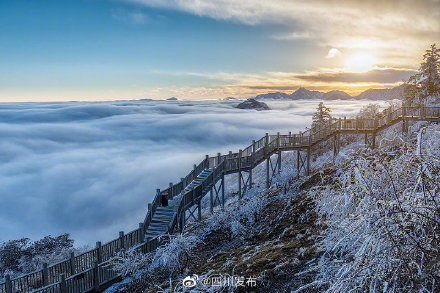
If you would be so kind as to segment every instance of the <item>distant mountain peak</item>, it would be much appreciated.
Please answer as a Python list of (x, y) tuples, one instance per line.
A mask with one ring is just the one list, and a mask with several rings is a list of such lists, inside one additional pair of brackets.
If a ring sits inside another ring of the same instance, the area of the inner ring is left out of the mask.
[(382, 100), (389, 100), (398, 99), (402, 97), (404, 93), (405, 84), (403, 84), (392, 88), (378, 89), (369, 89), (356, 96), (356, 99), (361, 99)]
[(272, 93), (262, 94), (258, 95), (253, 99), (257, 100), (287, 100), (291, 99), (289, 94), (280, 92), (274, 92)]
[(306, 89), (307, 88), (301, 87), (297, 89), (294, 93), (308, 93), (311, 91)]
[(258, 111), (265, 110), (270, 110), (269, 106), (266, 103), (258, 101), (254, 99), (251, 98), (237, 105), (236, 108), (241, 109), (253, 109)]
[(290, 94), (279, 92), (270, 93), (257, 95), (254, 100), (289, 100), (310, 99), (333, 100), (365, 99), (378, 100), (387, 100), (398, 99), (403, 95), (403, 91), (404, 85), (400, 85), (394, 88), (384, 89), (369, 89), (356, 96), (352, 96), (345, 92), (340, 90), (333, 90), (325, 93), (318, 91), (313, 90), (309, 90), (303, 87), (300, 87)]
[(305, 99), (303, 98), (310, 99), (318, 99), (322, 97), (323, 93), (318, 91), (309, 90), (303, 87), (301, 87), (291, 94), (291, 98), (294, 99)]

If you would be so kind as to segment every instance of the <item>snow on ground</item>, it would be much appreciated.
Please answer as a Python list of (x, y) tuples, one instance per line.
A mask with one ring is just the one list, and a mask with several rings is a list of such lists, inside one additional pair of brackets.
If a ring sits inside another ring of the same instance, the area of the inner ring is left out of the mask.
[[(407, 135), (401, 132), (401, 125), (389, 128), (377, 137), (379, 148), (372, 150), (364, 147), (363, 137), (349, 141), (334, 160), (330, 151), (324, 152), (312, 161), (312, 176), (296, 180), (296, 154), (283, 154), (283, 169), (269, 190), (264, 189), (265, 170), (261, 165), (254, 171), (255, 188), (249, 190), (241, 201), (230, 194), (225, 211), (218, 208), (214, 215), (210, 215), (208, 205), (203, 209), (203, 223), (192, 222), (184, 235), (176, 238), (167, 246), (153, 256), (155, 265), (146, 266), (127, 287), (121, 286), (120, 291), (127, 292), (136, 288), (161, 288), (167, 292), (177, 292), (182, 289), (181, 279), (196, 273), (200, 279), (222, 273), (229, 276), (239, 276), (246, 273), (256, 274), (263, 293), (275, 290), (292, 290), (296, 292), (347, 292), (351, 290), (377, 292), (399, 292), (413, 288), (426, 292), (437, 292), (440, 284), (437, 279), (439, 275), (438, 246), (440, 216), (439, 212), (440, 126), (420, 122), (412, 124)], [(218, 292), (199, 283), (194, 289), (200, 292)], [(299, 209), (302, 203), (307, 203), (306, 208)], [(179, 250), (178, 242), (185, 249)], [(237, 180), (235, 175), (230, 181)]]

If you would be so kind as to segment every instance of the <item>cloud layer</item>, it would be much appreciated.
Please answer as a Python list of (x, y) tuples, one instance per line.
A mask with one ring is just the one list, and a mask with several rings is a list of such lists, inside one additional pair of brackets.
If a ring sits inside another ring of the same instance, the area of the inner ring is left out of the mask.
[[(208, 101), (204, 102), (119, 101), (94, 103), (42, 103), (2, 104), (0, 108), (0, 158), (2, 163), (0, 167), (1, 194), (0, 201), (0, 240), (24, 237), (37, 238), (48, 234), (71, 233), (79, 243), (93, 243), (99, 240), (106, 241), (116, 236), (119, 230), (127, 231), (136, 227), (138, 222), (143, 220), (148, 202), (152, 200), (156, 188), (166, 187), (170, 181), (176, 182), (192, 168), (192, 164), (202, 159), (205, 154), (214, 154), (244, 147), (252, 140), (263, 136), (265, 132), (296, 131), (308, 126), (317, 101), (297, 101), (290, 103), (272, 103), (273, 111), (261, 112), (234, 109), (231, 102)], [(335, 101), (330, 103), (336, 115), (345, 115), (355, 112), (363, 102), (347, 102)]]
[[(333, 1), (319, 0), (311, 1), (289, 0), (255, 0), (251, 1), (217, 0), (167, 0), (163, 1), (153, 0), (126, 0), (149, 6), (180, 10), (193, 14), (221, 20), (236, 21), (252, 25), (267, 23), (275, 23), (283, 25), (293, 30), (283, 35), (274, 35), (275, 38), (287, 40), (313, 37), (322, 45), (336, 48), (351, 49), (356, 48), (377, 50), (382, 48), (384, 56), (393, 54), (393, 58), (388, 57), (389, 63), (402, 62), (411, 62), (418, 58), (417, 52), (424, 48), (431, 42), (438, 40), (440, 33), (440, 0), (423, 0), (415, 2), (410, 0), (393, 0), (389, 1), (375, 0), (371, 1), (353, 0), (339, 0)], [(407, 60), (408, 56), (412, 60)]]
[[(166, 96), (174, 95), (187, 98), (201, 98), (235, 96), (241, 97), (254, 95), (273, 90), (293, 90), (301, 86), (323, 91), (338, 89), (354, 94), (370, 88), (381, 88), (395, 86), (405, 80), (418, 68), (423, 53), (431, 43), (440, 41), (440, 0), (423, 0), (419, 1), (401, 0), (382, 1), (340, 0), (331, 1), (323, 0), (308, 1), (294, 0), (255, 0), (249, 1), (219, 0), (120, 0), (142, 6), (176, 10), (203, 17), (255, 26), (271, 25), (269, 40), (281, 42), (291, 42), (292, 49), (307, 45), (311, 52), (298, 58), (309, 58), (311, 64), (305, 73), (292, 68), (291, 72), (264, 72), (244, 74), (230, 73), (191, 73), (200, 86), (160, 89), (156, 89), (157, 95)], [(361, 53), (374, 59), (374, 66), (365, 70), (372, 69), (365, 73), (352, 72), (346, 65), (352, 56)]]

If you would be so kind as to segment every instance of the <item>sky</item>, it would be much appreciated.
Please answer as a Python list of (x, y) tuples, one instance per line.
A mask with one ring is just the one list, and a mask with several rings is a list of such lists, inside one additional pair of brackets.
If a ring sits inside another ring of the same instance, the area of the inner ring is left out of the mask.
[[(219, 101), (143, 101), (12, 103), (3, 103), (0, 112), (0, 242), (25, 237), (36, 240), (48, 235), (55, 236), (69, 232), (77, 245), (93, 244), (97, 241), (108, 241), (116, 237), (119, 231), (128, 232), (138, 227), (138, 223), (144, 220), (148, 205), (154, 198), (156, 188), (166, 189), (170, 182), (179, 182), (181, 177), (185, 177), (206, 155), (214, 156), (218, 153), (236, 152), (250, 145), (253, 139), (260, 139), (267, 132), (296, 133), (310, 126), (312, 115), (320, 101), (314, 100), (302, 100), (286, 102), (267, 102), (273, 110), (268, 111), (242, 110), (233, 107), (239, 102)], [(336, 117), (357, 113), (360, 107), (371, 101), (330, 101), (326, 102)], [(237, 175), (233, 174), (226, 178), (226, 191), (231, 189), (236, 192)]]
[(440, 0), (401, 1), (321, 0), (310, 1), (292, 0), (95, 0), (1, 0), (0, 8), (0, 102), (139, 99), (144, 98), (214, 99), (228, 97), (249, 97), (262, 93), (278, 91), (290, 92), (301, 86), (324, 91), (339, 89), (354, 95), (368, 88), (392, 87), (407, 79), (418, 67), (423, 53), (431, 44), (440, 40)]

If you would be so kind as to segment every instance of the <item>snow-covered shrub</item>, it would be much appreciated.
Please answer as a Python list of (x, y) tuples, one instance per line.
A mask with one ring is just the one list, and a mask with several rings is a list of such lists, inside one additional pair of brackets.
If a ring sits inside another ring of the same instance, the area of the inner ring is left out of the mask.
[(416, 292), (438, 292), (440, 288), (440, 161), (440, 126), (430, 126), (419, 131), (417, 137), (405, 142), (404, 138), (395, 140), (378, 150), (352, 154), (334, 177), (334, 184), (315, 187), (311, 192), (316, 199), (318, 212), (325, 221), (328, 227), (319, 246), (324, 253), (315, 267), (318, 273), (315, 282), (309, 285), (324, 289), (328, 292), (400, 292), (405, 291)]
[(182, 273), (182, 271), (186, 266), (192, 250), (196, 247), (197, 244), (201, 242), (200, 237), (192, 235), (187, 235), (179, 234), (172, 238), (168, 244), (161, 246), (157, 249), (154, 255), (153, 260), (149, 268), (150, 271), (157, 271), (164, 272), (169, 275), (174, 275), (178, 273)]
[(216, 230), (229, 231), (232, 237), (236, 237), (243, 238), (251, 235), (254, 231), (254, 225), (253, 225), (260, 215), (263, 209), (270, 201), (270, 200), (263, 191), (257, 188), (253, 188), (247, 191), (245, 195), (239, 202), (231, 203), (227, 208), (212, 215), (207, 221), (207, 232)]
[(132, 248), (125, 251), (122, 251), (112, 258), (111, 261), (113, 267), (116, 271), (120, 273), (121, 276), (126, 277), (132, 277), (137, 278), (141, 276), (142, 272), (147, 270), (151, 263), (152, 259), (152, 254), (147, 254), (141, 253), (137, 250)]
[(182, 273), (182, 270), (186, 267), (192, 251), (201, 241), (200, 237), (195, 237), (197, 236), (180, 234), (171, 237), (170, 241), (160, 246), (153, 253), (144, 254), (137, 250), (133, 249), (121, 252), (116, 256), (111, 259), (111, 264), (115, 270), (125, 277), (130, 277), (137, 281), (141, 281), (143, 279), (149, 279), (156, 278), (159, 276), (171, 277)]
[(24, 238), (17, 240), (11, 240), (0, 244), (0, 278), (7, 274), (14, 276), (40, 269), (44, 263), (51, 264), (61, 261), (70, 257), (71, 252), (79, 253), (83, 249), (75, 249), (73, 246), (74, 241), (69, 238), (69, 234), (64, 234), (56, 237), (48, 236), (33, 242), (29, 238)]

